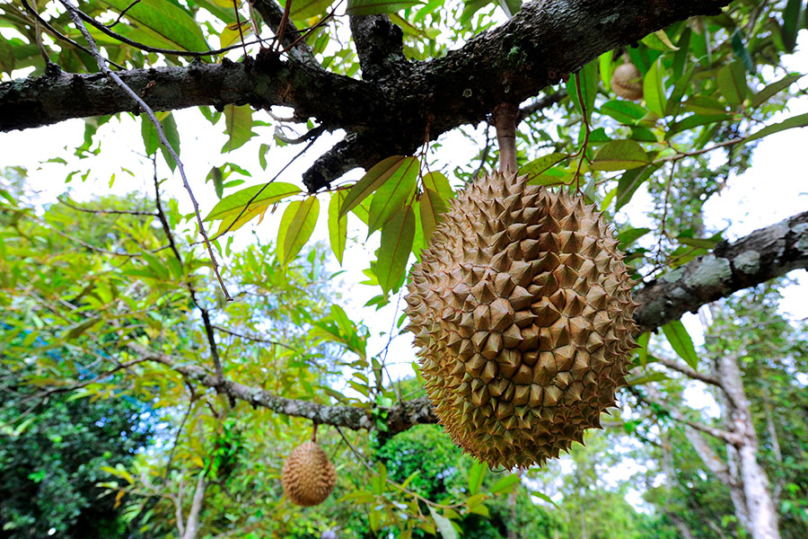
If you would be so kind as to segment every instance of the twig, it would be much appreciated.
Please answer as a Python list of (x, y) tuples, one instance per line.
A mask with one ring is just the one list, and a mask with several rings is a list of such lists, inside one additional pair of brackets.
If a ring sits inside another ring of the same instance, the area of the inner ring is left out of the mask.
[(110, 29), (119, 23), (128, 11), (138, 4), (142, 0), (135, 0), (122, 11), (114, 22), (105, 27)]
[[(31, 6), (27, 0), (20, 0), (25, 9), (35, 17), (39, 23), (43, 24), (49, 31), (59, 38), (69, 43), (75, 47), (94, 57), (98, 62), (98, 57), (89, 49), (61, 33), (46, 20), (39, 15)], [(102, 61), (108, 63), (121, 70), (126, 69), (121, 65), (116, 63), (111, 60), (101, 57)]]
[[(216, 373), (217, 380), (219, 388), (224, 382), (223, 370), (219, 355), (208, 310), (201, 304), (197, 297), (196, 291), (190, 279), (189, 277), (184, 281), (194, 304), (200, 312), (202, 316), (204, 327)], [(184, 262), (178, 248), (162, 207), (160, 196), (159, 183), (157, 174), (156, 155), (153, 159), (154, 173), (154, 182), (158, 217), (169, 242), (170, 247), (181, 268), (184, 267)]]
[(585, 136), (583, 144), (580, 150), (580, 154), (574, 178), (576, 183), (576, 190), (580, 192), (580, 172), (583, 161), (586, 156), (590, 134), (590, 127), (588, 122), (586, 106), (583, 99), (580, 81), (580, 72), (575, 74), (576, 90), (582, 113), (582, 119), (585, 130)]
[(278, 178), (296, 159), (302, 155), (312, 146), (319, 136), (319, 134), (313, 139), (279, 171), (274, 177), (264, 184), (248, 202), (241, 211), (225, 230), (215, 236), (214, 241), (227, 234), (238, 221), (246, 212), (250, 206), (264, 190)]
[(656, 259), (656, 263), (659, 264), (662, 252), (662, 243), (666, 233), (666, 224), (671, 188), (673, 182), (676, 165), (678, 161), (674, 161), (671, 165), (671, 170), (666, 187), (666, 191), (663, 204), (663, 212), (657, 248)]
[(77, 9), (77, 11), (82, 20), (86, 22), (108, 36), (121, 42), (147, 52), (157, 53), (174, 56), (195, 57), (202, 57), (220, 54), (232, 50), (242, 47), (244, 47), (246, 57), (246, 46), (261, 43), (260, 39), (248, 42), (243, 42), (243, 34), (241, 43), (218, 49), (203, 51), (186, 51), (154, 47), (135, 41), (111, 30), (109, 26), (104, 25), (82, 11)]
[(191, 399), (187, 410), (183, 417), (175, 435), (172, 446), (164, 473), (164, 479), (168, 478), (173, 461), (174, 454), (185, 424), (190, 416), (195, 404), (196, 394), (192, 385), (188, 384), (189, 389), (191, 393)]
[(192, 202), (200, 231), (209, 254), (213, 271), (227, 300), (232, 301), (219, 271), (219, 267), (206, 232), (198, 204), (186, 176), (183, 165), (175, 151), (167, 139), (159, 121), (150, 107), (116, 74), (107, 67), (105, 59), (100, 53), (94, 40), (82, 22), (77, 9), (69, 0), (61, 0), (62, 4), (68, 9), (69, 15), (92, 49), (92, 55), (96, 60), (100, 70), (136, 101), (149, 117), (155, 128), (161, 143), (165, 146), (178, 168), (184, 185)]
[(131, 215), (155, 217), (158, 215), (152, 212), (143, 211), (121, 210), (93, 209), (79, 207), (67, 202), (60, 198), (56, 198), (60, 203), (74, 210), (88, 213), (97, 214), (124, 215)]
[[(464, 506), (466, 502), (460, 502), (448, 505), (440, 504), (432, 501), (402, 486), (386, 477), (385, 478), (387, 483), (388, 483), (396, 489), (421, 501), (430, 506), (441, 509), (453, 509)], [(369, 464), (364, 458), (352, 445), (342, 431), (339, 426), (334, 426), (351, 451), (365, 468), (375, 475), (378, 475), (378, 471), (371, 466)]]
[(290, 350), (296, 351), (295, 348), (284, 343), (243, 334), (239, 333), (233, 331), (217, 325), (213, 325), (213, 328), (224, 333), (240, 338), (251, 341), (280, 346), (286, 348)]

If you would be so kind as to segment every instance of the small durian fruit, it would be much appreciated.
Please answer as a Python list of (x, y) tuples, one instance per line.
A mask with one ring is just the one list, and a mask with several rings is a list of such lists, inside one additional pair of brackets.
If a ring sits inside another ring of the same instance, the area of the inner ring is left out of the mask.
[(528, 177), (497, 173), (477, 179), (453, 200), (412, 272), (406, 310), (419, 352), (426, 388), (440, 421), (458, 446), (491, 466), (522, 467), (543, 463), (583, 439), (584, 430), (600, 426), (600, 414), (615, 403), (615, 390), (625, 382), (626, 366), (635, 343), (631, 335), (636, 329), (632, 316), (636, 305), (630, 297), (633, 284), (616, 243), (600, 212), (581, 199), (528, 184)]
[(313, 506), (322, 503), (331, 493), (335, 486), (337, 477), (335, 468), (321, 447), (315, 441), (308, 441), (294, 449), (285, 462), (282, 469), (282, 486), (287, 497), (294, 503), (301, 506)]
[(643, 98), (643, 84), (642, 75), (638, 68), (631, 62), (626, 62), (617, 67), (614, 72), (611, 82), (612, 88), (617, 95), (624, 98), (632, 100), (639, 100)]

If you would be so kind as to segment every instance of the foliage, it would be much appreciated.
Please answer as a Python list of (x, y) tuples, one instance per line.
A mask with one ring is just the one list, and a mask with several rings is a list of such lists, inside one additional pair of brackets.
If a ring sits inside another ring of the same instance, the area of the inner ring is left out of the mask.
[[(3, 408), (0, 412), (0, 497), (0, 536), (9, 538), (42, 537), (55, 534), (59, 537), (124, 537), (118, 501), (96, 485), (107, 475), (103, 468), (124, 469), (130, 467), (137, 452), (145, 447), (153, 436), (155, 424), (152, 414), (144, 404), (129, 398), (92, 400), (58, 393), (50, 396), (42, 403), (30, 400), (34, 393), (28, 387), (18, 385), (34, 364), (29, 362), (14, 370), (4, 368), (18, 362), (4, 352), (0, 352), (0, 361), (3, 365), (4, 391)], [(56, 362), (73, 362), (86, 365), (90, 362), (73, 356), (65, 349), (56, 349), (48, 353)]]

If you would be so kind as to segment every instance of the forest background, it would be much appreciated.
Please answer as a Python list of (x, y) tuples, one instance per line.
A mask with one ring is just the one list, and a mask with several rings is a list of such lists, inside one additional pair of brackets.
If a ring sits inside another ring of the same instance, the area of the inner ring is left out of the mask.
[[(414, 154), (424, 170), (412, 176), (416, 201), (393, 209), (417, 216), (404, 262), (384, 250), (395, 211), (381, 215), (372, 201), (402, 197), (382, 187), (344, 218), (338, 207), (366, 175), (357, 169), (320, 191), (300, 182), (317, 162), (305, 156), (329, 152), (345, 132), (327, 133), (316, 120), (284, 122), (296, 109), (275, 107), (271, 114), (235, 104), (158, 114), (161, 128), (181, 158), (212, 237), (230, 228), (211, 244), (233, 303), (219, 285), (178, 169), (146, 116), (122, 113), (0, 135), (4, 150), (0, 214), (0, 389), (0, 537), (505, 537), (631, 538), (636, 537), (805, 537), (808, 533), (808, 392), (804, 287), (795, 286), (805, 266), (805, 176), (799, 155), (807, 136), (798, 128), (808, 123), (804, 85), (807, 9), (799, 2), (734, 2), (721, 13), (673, 23), (633, 44), (604, 52), (575, 75), (524, 102), (518, 149), (520, 165), (544, 185), (578, 187), (607, 213), (643, 287), (698, 267), (712, 255), (749, 238), (758, 227), (788, 228), (789, 254), (774, 259), (744, 287), (720, 283), (722, 301), (703, 306), (696, 315), (648, 323), (643, 337), (618, 409), (566, 457), (526, 471), (491, 470), (463, 454), (433, 421), (401, 313), (401, 284), (429, 234), (429, 215), (439, 222), (441, 204), (423, 208), (434, 193), (444, 204), (483, 168), (494, 169), (493, 128), (486, 122), (449, 131)], [(404, 55), (413, 62), (444, 55), (486, 30), (518, 19), (518, 5), (477, 3), (381, 4), (382, 15), (367, 15), (361, 2), (350, 2), (347, 16), (330, 15), (330, 3), (314, 3), (292, 14), (315, 59), (330, 72), (373, 80), (373, 61), (355, 41), (362, 16), (403, 29)], [(117, 31), (149, 46), (199, 50), (200, 42), (238, 47), (220, 57), (240, 61), (254, 27), (215, 2), (166, 2), (133, 7)], [(48, 76), (45, 56), (69, 72), (97, 72), (92, 56), (37, 27), (25, 4), (0, 3), (2, 79)], [(322, 420), (317, 438), (339, 470), (335, 494), (317, 508), (296, 508), (281, 495), (280, 466), (291, 449), (311, 436), (313, 415)], [(152, 65), (184, 70), (190, 63), (93, 33), (108, 58), (131, 69)], [(645, 99), (637, 104), (618, 98), (609, 84), (616, 65), (631, 60), (644, 74)], [(64, 5), (51, 3), (42, 12), (58, 29), (87, 46)], [(79, 7), (110, 24), (126, 6), (92, 1)], [(170, 12), (193, 37), (173, 35), (149, 17)], [(10, 86), (0, 86), (2, 130), (25, 127), (1, 106)], [(244, 7), (239, 16), (276, 30), (270, 16)], [(263, 390), (251, 404), (242, 388)], [(269, 181), (257, 205), (248, 198)], [(759, 511), (771, 511), (770, 523), (760, 522)], [(221, 387), (218, 376), (243, 385)], [(403, 143), (387, 140), (394, 155)], [(307, 154), (283, 170), (303, 148)], [(755, 506), (759, 492), (768, 506)]]

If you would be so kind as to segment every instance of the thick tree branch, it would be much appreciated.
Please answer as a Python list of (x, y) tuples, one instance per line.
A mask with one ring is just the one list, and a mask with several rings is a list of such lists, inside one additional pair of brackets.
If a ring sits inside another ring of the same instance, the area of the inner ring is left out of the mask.
[(794, 269), (808, 268), (808, 212), (803, 212), (771, 226), (757, 230), (736, 242), (719, 244), (712, 253), (698, 258), (667, 273), (634, 293), (634, 300), (641, 305), (635, 312), (635, 320), (642, 332), (650, 331), (671, 321), (679, 319), (685, 312), (695, 312), (700, 306), (730, 295), (739, 290), (751, 287), (780, 276)]
[[(355, 430), (376, 428), (376, 421), (369, 408), (324, 405), (312, 402), (280, 397), (260, 388), (249, 386), (227, 379), (220, 384), (216, 376), (197, 365), (181, 364), (178, 359), (143, 347), (136, 344), (130, 344), (129, 348), (139, 355), (139, 360), (153, 361), (164, 365), (175, 371), (191, 382), (216, 389), (233, 399), (244, 401), (254, 406), (260, 406), (284, 415), (309, 419), (316, 423), (345, 427)], [(386, 416), (388, 431), (391, 435), (408, 429), (417, 424), (434, 423), (438, 421), (427, 398), (408, 400), (402, 405), (381, 409), (382, 417)]]
[(377, 81), (381, 79), (393, 77), (408, 65), (403, 50), (403, 31), (397, 26), (391, 23), (387, 14), (382, 15), (350, 16), (350, 27), (362, 69), (363, 79), (367, 81)]
[[(278, 105), (293, 107), (297, 118), (315, 117), (328, 129), (342, 128), (368, 141), (357, 153), (341, 151), (341, 164), (334, 157), (330, 166), (306, 177), (309, 191), (321, 190), (353, 166), (371, 167), (378, 159), (396, 153), (412, 153), (423, 141), (428, 129), (431, 140), (460, 125), (480, 123), (501, 102), (520, 102), (539, 94), (544, 87), (558, 82), (602, 53), (635, 41), (676, 21), (696, 15), (717, 14), (729, 0), (592, 0), (585, 2), (570, 0), (542, 0), (525, 5), (517, 15), (495, 30), (478, 35), (461, 48), (432, 61), (405, 64), (408, 68), (372, 83), (364, 83), (336, 75), (299, 61), (284, 62), (269, 54), (259, 55), (258, 61), (240, 65), (230, 63), (120, 72), (122, 77), (154, 110), (170, 110), (203, 105), (249, 104), (258, 109)], [(61, 75), (0, 83), (0, 130), (8, 131), (51, 124), (71, 118), (109, 114), (133, 110), (133, 103), (118, 89), (94, 75)], [(264, 0), (255, 0), (256, 9)]]

